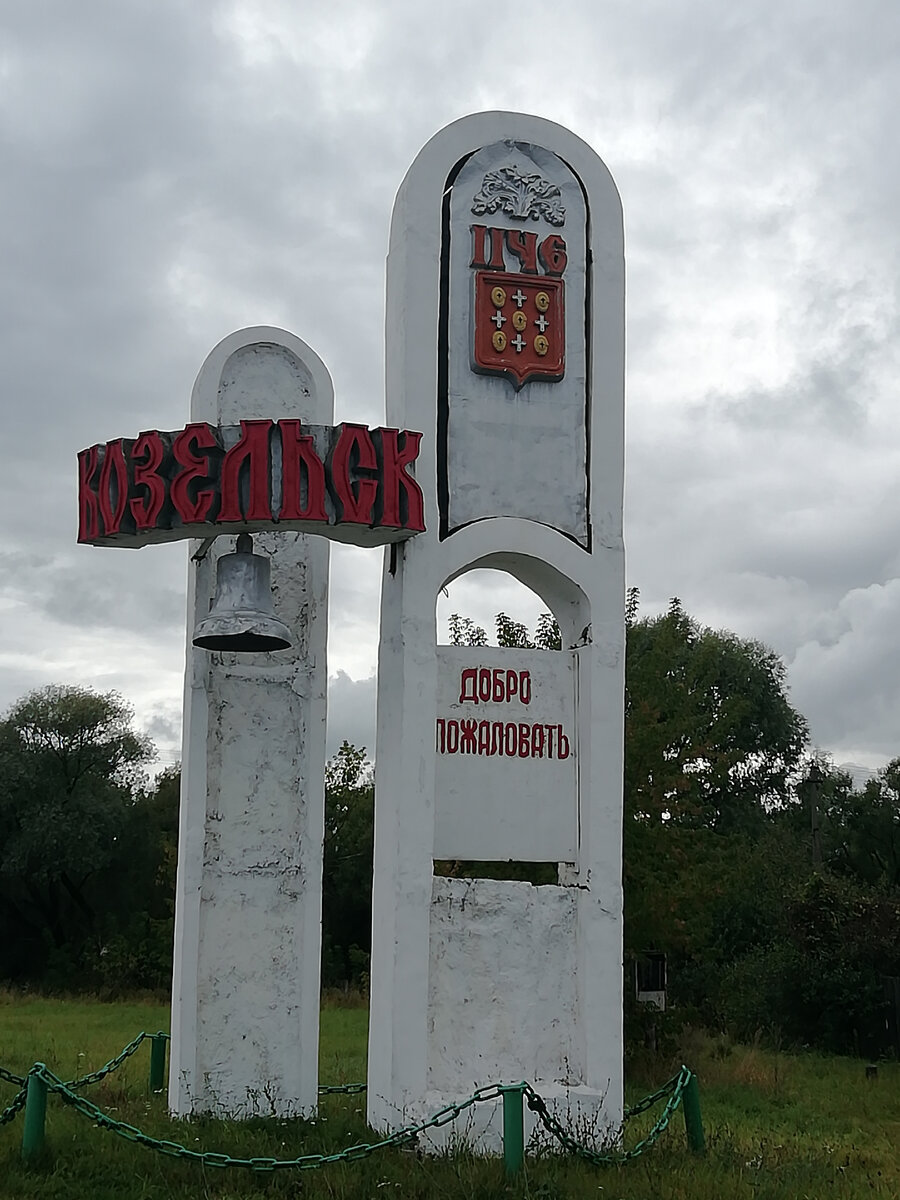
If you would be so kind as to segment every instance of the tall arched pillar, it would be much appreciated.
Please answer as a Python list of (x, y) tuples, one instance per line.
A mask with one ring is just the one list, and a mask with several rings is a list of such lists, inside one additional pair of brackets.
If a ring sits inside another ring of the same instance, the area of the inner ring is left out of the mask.
[[(368, 1114), (376, 1128), (392, 1128), (466, 1096), (476, 1085), (527, 1078), (546, 1096), (583, 1112), (599, 1136), (620, 1123), (622, 1113), (621, 844), (624, 663), (624, 552), (622, 538), (624, 351), (624, 271), (621, 205), (608, 171), (588, 145), (560, 126), (521, 114), (484, 113), (458, 121), (431, 139), (413, 163), (395, 202), (388, 267), (387, 338), (387, 412), (389, 424), (426, 431), (416, 475), (425, 495), (427, 532), (385, 554), (380, 640)], [(435, 598), (442, 585), (475, 566), (502, 568), (542, 595), (561, 623), (562, 653), (442, 647), (436, 645)], [(556, 885), (434, 876), (434, 859), (560, 861)], [(487, 1105), (455, 1128), (488, 1149), (499, 1142), (498, 1111)]]
[[(256, 545), (270, 560), (275, 614), (293, 631), (294, 646), (277, 654), (212, 652), (192, 646), (193, 626), (208, 614), (215, 590), (217, 559), (235, 549), (232, 537), (219, 537), (190, 559), (179, 851), (176, 904), (169, 1107), (180, 1116), (200, 1112), (234, 1116), (310, 1114), (317, 1105), (325, 736), (326, 729), (328, 540), (296, 532), (271, 531), (255, 534)], [(208, 355), (192, 394), (191, 421), (236, 428), (242, 419), (287, 417), (329, 426), (333, 418), (333, 384), (325, 366), (311, 348), (287, 331), (258, 326), (229, 335)]]

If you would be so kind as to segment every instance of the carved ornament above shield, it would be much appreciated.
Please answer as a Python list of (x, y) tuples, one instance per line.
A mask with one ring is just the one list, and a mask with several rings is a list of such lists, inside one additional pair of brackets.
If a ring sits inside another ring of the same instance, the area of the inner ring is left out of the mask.
[(544, 219), (554, 226), (562, 226), (565, 221), (565, 211), (559, 187), (536, 172), (524, 173), (515, 165), (508, 165), (497, 170), (486, 172), (481, 189), (474, 199), (471, 211), (476, 215), (491, 215), (501, 211), (516, 220)]

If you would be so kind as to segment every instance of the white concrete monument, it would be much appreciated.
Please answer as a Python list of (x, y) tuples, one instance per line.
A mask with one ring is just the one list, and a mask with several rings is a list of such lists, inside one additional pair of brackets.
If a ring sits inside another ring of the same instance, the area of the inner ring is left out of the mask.
[[(601, 1137), (618, 1128), (622, 1117), (622, 921), (621, 854), (624, 657), (624, 554), (622, 536), (624, 365), (624, 259), (621, 203), (608, 170), (587, 144), (556, 124), (518, 114), (486, 113), (458, 120), (422, 149), (397, 195), (391, 228), (387, 298), (387, 412), (390, 423), (426, 431), (416, 477), (424, 490), (424, 533), (386, 554), (379, 657), (374, 900), (368, 1082), (368, 1119), (379, 1131), (417, 1120), (489, 1083), (526, 1080)], [(437, 647), (435, 605), (441, 587), (473, 568), (506, 570), (541, 596), (562, 628), (562, 652)], [(434, 860), (557, 862), (556, 885), (434, 875)], [(500, 1145), (499, 1104), (478, 1106), (449, 1129), (487, 1150)]]
[[(317, 1105), (325, 739), (326, 726), (328, 541), (294, 532), (267, 532), (255, 539), (270, 559), (275, 613), (295, 635), (293, 647), (276, 653), (212, 653), (190, 644), (195, 625), (209, 613), (216, 582), (216, 560), (233, 549), (229, 539), (217, 538), (204, 556), (191, 558), (190, 569), (169, 1092), (169, 1107), (177, 1114), (207, 1111), (240, 1115), (312, 1112)], [(322, 361), (300, 340), (275, 331), (249, 330), (228, 337), (207, 357), (193, 390), (190, 421), (228, 427), (252, 419), (291, 418), (305, 424), (332, 424), (334, 387)]]
[[(169, 1102), (173, 1112), (244, 1116), (311, 1113), (317, 1103), (326, 694), (328, 537), (369, 546), (403, 540), (422, 529), (422, 498), (412, 472), (421, 435), (346, 423), (332, 427), (333, 386), (323, 363), (307, 345), (282, 329), (254, 328), (232, 334), (211, 351), (194, 385), (190, 424), (176, 432), (149, 431), (90, 447), (79, 454), (79, 540), (90, 545), (135, 547), (180, 538), (197, 538), (190, 564), (181, 811), (177, 886)], [(264, 555), (249, 556), (239, 543), (252, 533)], [(270, 571), (274, 611), (269, 616), (265, 570)], [(248, 643), (280, 646), (277, 652), (248, 650)]]

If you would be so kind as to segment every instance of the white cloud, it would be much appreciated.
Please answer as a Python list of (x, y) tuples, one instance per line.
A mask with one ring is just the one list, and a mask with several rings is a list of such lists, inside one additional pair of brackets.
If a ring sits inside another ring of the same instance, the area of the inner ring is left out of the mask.
[[(171, 739), (182, 697), (184, 547), (126, 553), (75, 548), (74, 452), (92, 441), (185, 423), (192, 380), (213, 344), (241, 325), (279, 323), (320, 352), (335, 376), (337, 417), (377, 422), (383, 411), (383, 268), (392, 198), (411, 160), (433, 131), (469, 110), (497, 107), (536, 112), (571, 126), (607, 160), (622, 194), (626, 212), (629, 324), (626, 532), (630, 576), (652, 612), (674, 593), (702, 620), (771, 642), (788, 660), (794, 697), (822, 745), (862, 762), (900, 752), (900, 686), (893, 654), (899, 543), (894, 497), (900, 414), (895, 398), (900, 168), (890, 152), (900, 92), (895, 56), (900, 10), (888, 0), (804, 0), (731, 6), (708, 0), (546, 4), (523, 0), (501, 49), (495, 20), (473, 0), (438, 9), (407, 0), (377, 6), (349, 0), (315, 11), (280, 0), (121, 5), (110, 0), (41, 0), (6, 13), (0, 103), (5, 182), (0, 208), (0, 349), (4, 369), (0, 560), (0, 701), (51, 680), (118, 686), (161, 740)], [(329, 663), (349, 727), (362, 740), (377, 643), (380, 554), (334, 548)], [(472, 576), (455, 584), (453, 606), (487, 624), (501, 607), (532, 624), (541, 606), (497, 580)]]

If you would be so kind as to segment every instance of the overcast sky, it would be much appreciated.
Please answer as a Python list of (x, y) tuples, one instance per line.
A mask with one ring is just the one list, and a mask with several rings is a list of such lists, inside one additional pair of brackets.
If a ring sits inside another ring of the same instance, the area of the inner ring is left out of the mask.
[[(900, 7), (895, 0), (748, 0), (588, 0), (489, 6), (480, 3), (115, 0), (8, 0), (0, 6), (0, 350), (3, 423), (0, 482), (0, 709), (49, 681), (121, 690), (169, 762), (178, 755), (185, 631), (185, 544), (128, 551), (76, 546), (75, 452), (97, 441), (186, 424), (192, 382), (209, 350), (225, 335), (246, 325), (275, 324), (296, 333), (318, 351), (335, 377), (337, 419), (382, 422), (384, 261), (393, 196), (419, 147), (452, 119), (487, 108), (530, 112), (560, 122), (591, 143), (610, 168), (625, 203), (628, 311), (626, 538), (629, 582), (641, 588), (643, 613), (659, 612), (673, 594), (701, 621), (770, 643), (788, 663), (792, 700), (810, 721), (814, 742), (841, 760), (875, 766), (900, 753), (900, 564), (898, 358)], [(329, 667), (335, 677), (330, 736), (372, 746), (380, 552), (334, 548)], [(499, 608), (533, 621), (539, 607), (500, 580), (468, 577), (442, 605), (488, 622)]]

